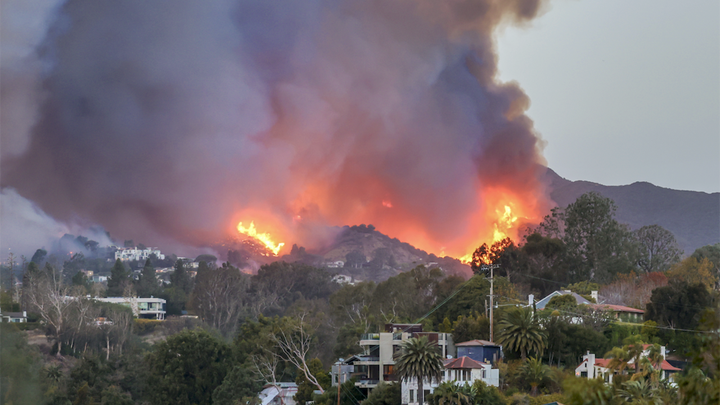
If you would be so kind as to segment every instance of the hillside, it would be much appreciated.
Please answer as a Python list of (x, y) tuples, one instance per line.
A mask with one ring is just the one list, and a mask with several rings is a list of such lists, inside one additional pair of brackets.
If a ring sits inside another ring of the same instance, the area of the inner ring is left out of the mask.
[(545, 176), (551, 190), (550, 196), (559, 206), (564, 207), (573, 202), (581, 195), (587, 192), (594, 191), (614, 201), (618, 207), (616, 217), (619, 222), (628, 224), (634, 230), (646, 225), (658, 224), (673, 233), (686, 254), (690, 254), (699, 247), (720, 242), (720, 193), (710, 193), (676, 190), (659, 187), (647, 182), (638, 182), (622, 186), (608, 186), (585, 181), (571, 181), (563, 178), (549, 168)]

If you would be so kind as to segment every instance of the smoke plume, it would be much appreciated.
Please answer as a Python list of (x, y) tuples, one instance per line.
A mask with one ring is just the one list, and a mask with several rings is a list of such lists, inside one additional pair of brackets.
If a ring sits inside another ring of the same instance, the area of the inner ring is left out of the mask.
[[(13, 187), (57, 220), (66, 221), (79, 216), (102, 225), (113, 235), (159, 245), (175, 243), (199, 246), (233, 232), (238, 221), (251, 222), (288, 243), (319, 244), (330, 225), (372, 223), (382, 232), (430, 251), (461, 255), (491, 233), (494, 210), (507, 203), (528, 219), (544, 208), (543, 186), (537, 180), (542, 163), (542, 142), (526, 114), (529, 99), (515, 83), (497, 83), (493, 34), (503, 24), (526, 24), (542, 10), (541, 0), (249, 1), (124, 1), (70, 0), (45, 12), (47, 24), (35, 27), (42, 35), (30, 54), (21, 55), (2, 65), (3, 94), (2, 187)], [(8, 105), (16, 105), (23, 112), (7, 116)]]

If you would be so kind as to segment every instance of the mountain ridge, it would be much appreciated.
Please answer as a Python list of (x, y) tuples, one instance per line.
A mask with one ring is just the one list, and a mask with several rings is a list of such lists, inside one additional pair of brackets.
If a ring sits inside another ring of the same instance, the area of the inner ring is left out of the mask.
[(582, 194), (593, 191), (613, 200), (617, 206), (616, 218), (619, 222), (628, 224), (634, 230), (646, 225), (658, 224), (674, 234), (680, 246), (688, 255), (699, 247), (720, 242), (720, 192), (712, 193), (664, 188), (645, 181), (639, 181), (627, 185), (609, 186), (587, 181), (573, 181), (565, 179), (548, 167), (544, 178), (550, 190), (549, 196), (559, 207), (564, 207), (573, 202)]

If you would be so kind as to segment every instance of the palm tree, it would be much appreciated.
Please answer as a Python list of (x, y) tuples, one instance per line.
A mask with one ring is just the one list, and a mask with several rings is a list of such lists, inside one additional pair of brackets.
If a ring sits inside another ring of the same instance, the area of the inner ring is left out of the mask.
[(418, 393), (417, 397), (420, 404), (424, 403), (423, 392), (423, 385), (424, 379), (428, 379), (432, 383), (433, 381), (438, 382), (441, 380), (444, 368), (442, 355), (438, 345), (433, 342), (429, 342), (426, 336), (418, 338), (411, 338), (403, 342), (401, 350), (395, 361), (396, 373), (399, 378), (404, 381), (408, 381), (412, 379), (417, 379), (418, 385)]
[(475, 396), (474, 388), (466, 384), (463, 386), (459, 386), (452, 382), (443, 382), (435, 389), (430, 402), (434, 405), (473, 405)]
[(617, 390), (618, 396), (628, 402), (646, 405), (658, 405), (662, 403), (660, 398), (656, 396), (656, 392), (652, 388), (646, 381), (642, 380), (638, 381), (629, 381), (622, 384), (622, 388)]
[(532, 396), (537, 396), (538, 390), (538, 386), (544, 382), (549, 376), (550, 368), (542, 363), (540, 358), (531, 357), (531, 358), (525, 361), (520, 368), (520, 374), (524, 380), (528, 382), (532, 388), (531, 393)]
[(517, 350), (521, 352), (521, 357), (523, 361), (527, 359), (527, 353), (531, 351), (539, 354), (545, 349), (545, 335), (539, 324), (535, 318), (530, 308), (513, 308), (505, 314), (503, 318), (498, 324), (500, 331), (498, 334), (498, 341), (511, 350)]

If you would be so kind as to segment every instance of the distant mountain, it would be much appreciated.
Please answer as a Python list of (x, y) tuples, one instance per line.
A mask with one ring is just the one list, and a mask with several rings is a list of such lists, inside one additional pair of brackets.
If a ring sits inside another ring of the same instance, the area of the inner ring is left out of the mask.
[(548, 167), (546, 174), (546, 179), (551, 188), (550, 196), (559, 206), (564, 207), (573, 202), (582, 194), (593, 191), (613, 200), (617, 206), (616, 218), (619, 222), (627, 224), (634, 230), (646, 225), (657, 224), (671, 231), (687, 254), (692, 254), (695, 249), (703, 246), (720, 242), (720, 193), (711, 193), (675, 190), (659, 187), (647, 182), (638, 182), (622, 186), (608, 186), (585, 181), (571, 181), (563, 178)]

